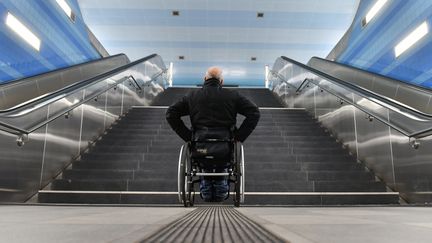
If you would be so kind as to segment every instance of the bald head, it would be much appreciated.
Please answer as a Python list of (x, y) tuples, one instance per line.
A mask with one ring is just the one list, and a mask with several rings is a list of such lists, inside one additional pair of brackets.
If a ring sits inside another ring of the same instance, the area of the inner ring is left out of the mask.
[(218, 67), (214, 66), (208, 69), (204, 78), (206, 80), (213, 78), (218, 79), (223, 85), (223, 82), (222, 69)]

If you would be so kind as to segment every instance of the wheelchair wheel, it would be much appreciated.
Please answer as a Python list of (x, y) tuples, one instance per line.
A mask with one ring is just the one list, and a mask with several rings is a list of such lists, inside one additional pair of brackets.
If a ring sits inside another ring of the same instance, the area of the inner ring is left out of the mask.
[(240, 146), (241, 151), (241, 155), (240, 159), (241, 163), (240, 168), (241, 175), (240, 186), (240, 203), (244, 203), (245, 193), (245, 165), (244, 148), (242, 144)]
[(187, 153), (185, 164), (185, 172), (186, 172), (184, 177), (185, 179), (184, 187), (186, 202), (187, 205), (186, 206), (184, 202), (185, 207), (192, 206), (194, 205), (194, 196), (195, 194), (193, 186), (192, 169), (189, 150), (188, 148), (186, 155)]
[(178, 164), (178, 194), (180, 203), (182, 203), (186, 207), (191, 206), (191, 194), (192, 196), (191, 187), (191, 171), (189, 153), (189, 146), (190, 145), (186, 144), (181, 147)]
[(243, 150), (242, 146), (240, 143), (236, 144), (236, 150), (235, 154), (236, 158), (235, 157), (236, 162), (235, 167), (235, 191), (234, 202), (234, 206), (239, 207), (240, 205), (244, 200), (244, 182), (243, 178), (244, 174), (243, 157)]

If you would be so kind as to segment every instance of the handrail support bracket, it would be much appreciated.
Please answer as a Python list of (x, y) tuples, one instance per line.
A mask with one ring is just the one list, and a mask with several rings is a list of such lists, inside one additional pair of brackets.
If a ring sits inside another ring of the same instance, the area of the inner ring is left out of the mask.
[(16, 140), (17, 144), (17, 146), (22, 147), (25, 143), (29, 141), (28, 134), (20, 134)]
[(297, 95), (299, 95), (303, 89), (303, 88), (305, 85), (306, 83), (306, 87), (310, 88), (309, 87), (309, 82), (312, 81), (308, 78), (305, 78), (295, 92), (296, 92)]
[[(142, 88), (141, 87), (133, 75), (129, 75), (127, 78), (130, 80), (132, 80), (134, 84), (137, 91), (142, 91)], [(132, 82), (131, 83), (132, 85)]]
[(421, 143), (415, 138), (410, 137), (409, 139), (409, 143), (413, 149), (418, 149), (420, 147)]

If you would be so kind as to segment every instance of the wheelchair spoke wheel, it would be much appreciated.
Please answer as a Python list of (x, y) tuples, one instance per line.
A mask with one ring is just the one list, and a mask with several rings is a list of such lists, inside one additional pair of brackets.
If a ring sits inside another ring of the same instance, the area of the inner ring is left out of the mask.
[(237, 143), (236, 146), (235, 157), (235, 186), (234, 205), (235, 207), (239, 207), (240, 206), (242, 191), (242, 173), (241, 148), (241, 144)]
[(185, 158), (184, 160), (185, 153), (184, 155), (185, 150), (185, 146), (184, 144), (181, 148), (179, 157), (178, 166), (178, 192), (179, 202), (182, 203), (184, 202), (185, 198), (184, 183), (185, 185), (185, 164), (184, 166)]
[(241, 150), (240, 160), (241, 164), (240, 165), (240, 171), (241, 175), (240, 182), (240, 203), (244, 203), (245, 191), (245, 164), (244, 149), (243, 145), (240, 145), (240, 152)]
[(185, 167), (185, 172), (184, 179), (185, 177), (184, 190), (185, 194), (184, 206), (187, 207), (188, 207), (193, 205), (194, 196), (193, 198), (193, 186), (191, 170), (191, 165), (189, 157), (189, 156), (190, 155), (186, 156)]
[(183, 190), (182, 195), (183, 193), (183, 199), (182, 199), (184, 207), (188, 207), (189, 205), (189, 198), (188, 185), (187, 175), (185, 175), (183, 180), (184, 182), (183, 186)]
[(190, 204), (190, 173), (189, 152), (189, 148), (188, 144), (184, 144), (186, 145), (183, 145), (180, 152), (178, 170), (178, 189), (179, 201), (187, 208)]
[(193, 206), (194, 205), (195, 193), (192, 182), (190, 185), (189, 192), (189, 206)]

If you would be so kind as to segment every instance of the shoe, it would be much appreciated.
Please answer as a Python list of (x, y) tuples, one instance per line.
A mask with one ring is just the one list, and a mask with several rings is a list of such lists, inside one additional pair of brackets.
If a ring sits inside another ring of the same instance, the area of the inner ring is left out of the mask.
[(226, 200), (225, 198), (219, 197), (215, 197), (213, 201), (211, 202), (222, 202)]

